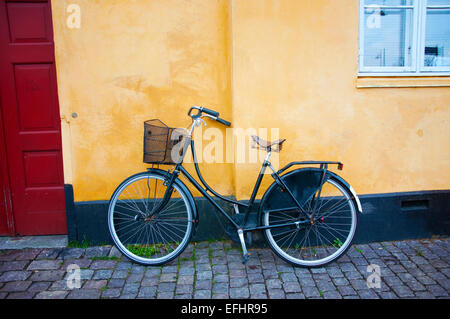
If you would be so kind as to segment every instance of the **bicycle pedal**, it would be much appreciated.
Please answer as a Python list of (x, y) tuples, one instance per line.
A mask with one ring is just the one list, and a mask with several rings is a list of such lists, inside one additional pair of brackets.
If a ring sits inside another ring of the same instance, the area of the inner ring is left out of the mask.
[(248, 253), (246, 254), (244, 254), (242, 261), (243, 264), (246, 264), (250, 258), (250, 255), (252, 254)]

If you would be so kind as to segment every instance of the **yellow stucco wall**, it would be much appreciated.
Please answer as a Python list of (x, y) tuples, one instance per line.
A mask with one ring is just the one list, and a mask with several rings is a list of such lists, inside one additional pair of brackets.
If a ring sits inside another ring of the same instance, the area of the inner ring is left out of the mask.
[[(229, 1), (211, 1), (195, 0), (189, 1), (149, 0), (67, 1), (52, 1), (58, 86), (61, 114), (70, 124), (63, 120), (63, 138), (65, 182), (73, 184), (75, 200), (81, 201), (109, 199), (114, 189), (125, 177), (144, 170), (146, 166), (142, 162), (142, 145), (143, 121), (158, 118), (170, 126), (185, 127), (191, 123), (186, 115), (189, 105), (214, 105), (226, 119), (231, 117), (231, 99), (229, 42)], [(231, 194), (233, 190), (233, 176), (231, 163), (212, 166), (202, 165), (202, 169), (210, 181), (222, 192)], [(79, 4), (81, 16), (80, 28), (69, 28), (66, 23), (70, 15), (67, 10), (71, 3)], [(78, 117), (72, 118), (71, 113), (77, 113)]]
[[(295, 160), (341, 160), (345, 165), (342, 174), (360, 194), (442, 189), (448, 189), (450, 177), (450, 142), (449, 138), (450, 88), (357, 88), (358, 34), (358, 9), (355, 0), (190, 0), (113, 0), (105, 1), (83, 0), (76, 1), (52, 0), (59, 96), (62, 118), (65, 179), (74, 186), (75, 201), (100, 200), (107, 199), (122, 179), (145, 168), (142, 162), (142, 142), (143, 120), (159, 118), (171, 126), (186, 127), (189, 123), (186, 112), (189, 105), (211, 105), (238, 128), (279, 128), (281, 137), (288, 139), (280, 156), (280, 165)], [(260, 164), (202, 164), (201, 169), (209, 183), (222, 193), (248, 199)], [(72, 3), (80, 4), (81, 24), (79, 29), (67, 28), (67, 6)], [(223, 128), (210, 122), (210, 126)]]
[[(248, 0), (233, 2), (233, 125), (241, 126), (270, 125), (280, 128), (280, 135), (288, 140), (279, 161), (283, 163), (298, 159), (339, 160), (345, 164), (342, 174), (360, 194), (442, 189), (448, 189), (450, 178), (450, 88), (385, 88), (357, 89), (356, 84), (358, 64), (358, 8), (356, 0)], [(250, 189), (245, 182), (250, 175), (246, 166), (238, 167), (240, 179), (235, 182), (238, 196), (244, 196)], [(259, 113), (273, 115), (269, 116), (251, 116)]]

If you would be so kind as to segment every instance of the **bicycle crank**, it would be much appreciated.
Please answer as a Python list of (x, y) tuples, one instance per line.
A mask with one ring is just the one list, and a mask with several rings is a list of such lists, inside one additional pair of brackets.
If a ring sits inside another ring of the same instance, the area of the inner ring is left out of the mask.
[(250, 257), (250, 253), (248, 253), (245, 242), (244, 238), (244, 234), (242, 229), (241, 228), (236, 232), (238, 232), (238, 236), (242, 247), (243, 254), (243, 258), (242, 263), (245, 264), (246, 264)]

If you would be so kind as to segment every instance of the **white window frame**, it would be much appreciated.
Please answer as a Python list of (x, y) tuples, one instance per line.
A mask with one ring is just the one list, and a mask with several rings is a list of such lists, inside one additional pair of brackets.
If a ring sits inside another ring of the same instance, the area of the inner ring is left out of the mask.
[(425, 50), (426, 20), (427, 14), (427, 9), (450, 9), (450, 5), (441, 5), (427, 6), (427, 0), (412, 0), (413, 5), (381, 5), (375, 7), (381, 9), (413, 9), (413, 28), (411, 54), (411, 66), (395, 67), (386, 67), (364, 66), (364, 42), (365, 36), (364, 32), (366, 27), (365, 11), (371, 5), (365, 5), (365, 0), (359, 0), (359, 63), (358, 76), (442, 76), (440, 75), (450, 76), (450, 66), (440, 66), (428, 67), (424, 66)]

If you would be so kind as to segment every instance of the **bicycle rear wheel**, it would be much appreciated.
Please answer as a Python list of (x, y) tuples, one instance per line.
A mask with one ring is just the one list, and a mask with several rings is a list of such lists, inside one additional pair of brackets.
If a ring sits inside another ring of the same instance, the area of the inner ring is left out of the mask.
[(146, 265), (161, 265), (169, 262), (181, 254), (189, 242), (192, 236), (193, 214), (188, 195), (177, 183), (173, 183), (173, 192), (169, 200), (162, 208), (158, 209), (167, 188), (164, 184), (165, 179), (162, 175), (150, 172), (145, 172), (129, 177), (118, 187), (112, 196), (108, 211), (108, 225), (111, 236), (118, 249), (127, 257), (135, 262)]
[(263, 210), (262, 222), (266, 226), (274, 226), (284, 224), (288, 226), (265, 229), (264, 233), (267, 241), (275, 253), (284, 260), (296, 266), (305, 267), (321, 267), (341, 257), (350, 246), (356, 230), (357, 222), (357, 211), (351, 193), (334, 177), (330, 176), (320, 190), (313, 191), (311, 195), (304, 201), (301, 209), (296, 208), (292, 200), (287, 200), (276, 209)]

